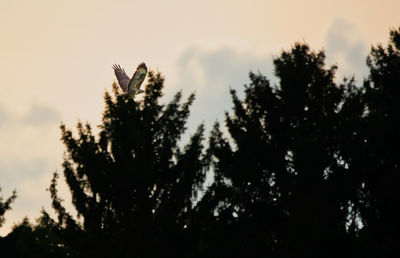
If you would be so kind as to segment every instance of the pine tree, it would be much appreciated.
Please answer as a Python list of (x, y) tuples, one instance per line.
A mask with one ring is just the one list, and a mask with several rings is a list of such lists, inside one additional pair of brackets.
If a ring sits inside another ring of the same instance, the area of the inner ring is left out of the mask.
[(173, 257), (180, 257), (186, 252), (185, 243), (191, 223), (191, 217), (193, 202), (202, 187), (208, 162), (203, 150), (203, 126), (201, 125), (182, 150), (179, 146), (179, 141), (186, 128), (185, 123), (189, 114), (189, 108), (195, 97), (191, 94), (185, 103), (181, 103), (182, 94), (178, 92), (170, 103), (163, 105), (159, 103), (164, 81), (160, 74), (150, 73), (143, 101), (134, 101), (123, 96), (118, 96), (117, 89), (114, 84), (114, 98), (105, 93), (106, 106), (98, 138), (95, 137), (89, 124), (77, 123), (78, 136), (74, 137), (72, 131), (61, 125), (62, 140), (66, 147), (66, 155), (63, 165), (65, 178), (72, 195), (72, 201), (82, 222), (77, 221), (65, 210), (57, 193), (56, 173), (50, 188), (54, 207), (58, 215), (58, 225), (64, 229), (64, 238), (78, 256), (91, 257), (160, 257), (161, 254)]
[[(324, 51), (314, 52), (305, 44), (296, 44), (288, 51), (284, 51), (274, 60), (275, 74), (280, 82), (273, 86), (264, 75), (250, 73), (250, 84), (245, 86), (245, 96), (241, 100), (232, 89), (233, 113), (226, 113), (224, 131), (217, 122), (210, 134), (208, 148), (204, 147), (202, 124), (183, 149), (179, 144), (194, 96), (190, 95), (185, 102), (181, 102), (182, 95), (179, 91), (170, 103), (165, 105), (158, 103), (162, 95), (163, 79), (160, 74), (149, 73), (149, 80), (143, 101), (137, 101), (118, 95), (116, 84), (113, 88), (115, 97), (105, 93), (105, 109), (98, 136), (94, 136), (90, 124), (77, 123), (77, 137), (65, 125), (61, 126), (62, 140), (66, 147), (63, 173), (72, 195), (72, 201), (80, 218), (74, 218), (64, 207), (57, 190), (58, 174), (54, 174), (49, 190), (57, 217), (54, 221), (45, 210), (35, 227), (25, 220), (0, 242), (11, 250), (15, 257), (162, 257), (382, 257), (396, 257), (400, 244), (400, 227), (398, 205), (400, 201), (399, 178), (399, 135), (400, 29), (391, 31), (389, 45), (373, 47), (367, 61), (371, 73), (361, 86), (356, 86), (353, 78), (345, 79), (339, 84), (334, 81), (336, 66), (326, 67)], [(15, 198), (15, 194), (0, 204), (0, 217)], [(211, 186), (204, 188), (206, 173), (214, 174)], [(26, 243), (24, 248), (17, 248), (20, 242)]]
[[(16, 191), (14, 190), (11, 196), (4, 201), (3, 202), (3, 198), (0, 194), (0, 228), (3, 225), (4, 221), (5, 221), (4, 216), (6, 212), (7, 211), (11, 209), (11, 204), (16, 198)], [(1, 187), (0, 189), (0, 193), (1, 193)]]
[[(348, 167), (341, 159), (341, 148), (344, 139), (341, 132), (350, 126), (341, 124), (341, 119), (347, 111), (357, 105), (345, 101), (348, 92), (358, 95), (351, 80), (344, 85), (336, 85), (333, 80), (336, 66), (325, 68), (325, 56), (323, 51), (313, 53), (306, 44), (295, 44), (291, 51), (284, 51), (274, 62), (276, 75), (280, 81), (278, 86), (272, 86), (264, 75), (250, 73), (251, 84), (245, 87), (245, 97), (241, 101), (233, 90), (234, 114), (226, 114), (226, 124), (230, 138), (225, 138), (217, 125), (212, 133), (210, 141), (210, 149), (213, 156), (216, 181), (205, 196), (210, 199), (202, 201), (205, 206), (214, 204), (214, 208), (218, 215), (215, 220), (225, 224), (223, 228), (233, 227), (238, 229), (234, 238), (231, 233), (225, 245), (227, 251), (249, 257), (256, 257), (261, 254), (283, 257), (336, 257), (345, 253), (348, 235), (346, 231), (349, 198), (342, 179)], [(212, 199), (216, 195), (219, 201)]]
[(400, 181), (400, 158), (399, 153), (400, 137), (400, 29), (390, 31), (389, 44), (385, 47), (381, 45), (372, 48), (367, 60), (370, 71), (369, 77), (365, 84), (365, 93), (362, 98), (365, 105), (363, 117), (364, 125), (360, 133), (363, 141), (359, 146), (358, 150), (362, 157), (355, 167), (359, 174), (363, 184), (359, 189), (359, 211), (363, 226), (360, 235), (360, 245), (366, 246), (364, 255), (370, 257), (383, 256), (388, 257), (397, 255), (400, 250), (400, 223), (398, 219), (400, 215), (398, 206), (400, 202), (400, 189), (398, 185)]

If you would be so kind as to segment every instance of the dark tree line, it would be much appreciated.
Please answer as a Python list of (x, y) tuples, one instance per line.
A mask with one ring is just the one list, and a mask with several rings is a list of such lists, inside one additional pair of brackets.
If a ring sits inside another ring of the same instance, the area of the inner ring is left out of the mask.
[[(245, 96), (241, 100), (232, 89), (233, 112), (226, 113), (225, 134), (222, 125), (216, 123), (208, 138), (204, 137), (204, 129), (201, 124), (184, 148), (178, 144), (183, 133), (194, 94), (183, 101), (179, 91), (167, 105), (159, 104), (162, 95), (163, 79), (160, 74), (150, 72), (144, 99), (140, 103), (118, 95), (114, 84), (114, 96), (105, 93), (105, 109), (98, 136), (93, 135), (90, 124), (77, 123), (77, 135), (62, 125), (62, 140), (66, 148), (63, 166), (63, 174), (71, 193), (78, 218), (73, 217), (65, 208), (57, 192), (57, 181), (59, 174), (55, 173), (49, 189), (56, 218), (51, 218), (45, 210), (35, 225), (25, 220), (6, 237), (0, 240), (2, 251), (12, 257), (360, 257), (393, 257), (400, 252), (400, 150), (400, 29), (391, 31), (389, 45), (373, 47), (367, 59), (370, 74), (359, 87), (350, 77), (337, 84), (334, 79), (337, 66), (326, 66), (324, 51), (313, 52), (308, 45), (297, 43), (274, 60), (275, 74), (279, 80), (278, 85), (271, 85), (268, 79), (261, 74), (250, 73), (250, 84), (245, 86)], [(0, 218), (8, 207), (14, 197), (0, 204)], [(205, 181), (208, 173), (214, 178), (210, 186), (206, 186)]]

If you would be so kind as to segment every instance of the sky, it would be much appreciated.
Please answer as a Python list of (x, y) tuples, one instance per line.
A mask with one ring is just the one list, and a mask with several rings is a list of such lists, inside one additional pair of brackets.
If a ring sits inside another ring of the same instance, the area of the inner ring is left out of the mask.
[[(365, 61), (371, 47), (380, 43), (387, 44), (390, 29), (400, 28), (400, 0), (338, 0), (334, 1), (314, 0), (293, 1), (245, 0), (220, 0), (186, 1), (180, 0), (158, 1), (95, 0), (0, 0), (0, 119), (0, 197), (7, 198), (16, 188), (18, 197), (5, 216), (6, 222), (0, 229), (0, 235), (7, 235), (13, 225), (28, 216), (33, 223), (43, 207), (51, 213), (50, 197), (47, 189), (54, 171), (62, 173), (61, 166), (64, 153), (59, 127), (62, 122), (69, 128), (74, 128), (78, 120), (91, 123), (93, 128), (99, 124), (104, 106), (103, 98), (105, 90), (110, 91), (115, 78), (111, 66), (117, 62), (131, 75), (139, 63), (144, 61), (150, 69), (161, 72), (166, 78), (163, 101), (167, 101), (180, 89), (186, 97), (195, 90), (196, 97), (188, 124), (188, 133), (194, 132), (197, 125), (203, 121), (208, 131), (216, 120), (223, 121), (225, 111), (229, 111), (231, 107), (229, 88), (236, 89), (241, 97), (243, 85), (249, 83), (248, 75), (250, 71), (262, 73), (275, 83), (272, 61), (284, 50), (289, 50), (295, 42), (308, 43), (313, 50), (326, 52), (328, 65), (339, 65), (336, 79), (338, 83), (345, 77), (354, 76), (359, 85), (368, 74)], [(60, 180), (60, 194), (67, 208), (73, 210), (67, 186)]]

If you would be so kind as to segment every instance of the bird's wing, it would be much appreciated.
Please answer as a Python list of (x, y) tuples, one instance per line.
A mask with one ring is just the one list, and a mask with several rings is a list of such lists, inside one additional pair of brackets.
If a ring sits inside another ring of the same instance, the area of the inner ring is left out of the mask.
[(128, 84), (130, 80), (129, 76), (125, 73), (125, 71), (120, 65), (114, 64), (112, 67), (117, 78), (119, 86), (120, 86), (122, 90), (126, 93), (128, 90)]
[(145, 64), (146, 63), (140, 63), (137, 68), (134, 74), (129, 82), (128, 87), (128, 92), (131, 93), (135, 93), (139, 91), (140, 87), (144, 80), (147, 73), (147, 68)]

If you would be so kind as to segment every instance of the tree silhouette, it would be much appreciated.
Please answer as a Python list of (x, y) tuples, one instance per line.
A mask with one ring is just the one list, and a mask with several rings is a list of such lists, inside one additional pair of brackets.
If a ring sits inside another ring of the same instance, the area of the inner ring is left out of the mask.
[[(70, 257), (71, 253), (61, 240), (59, 236), (59, 232), (55, 231), (56, 226), (53, 220), (53, 227), (49, 227), (51, 219), (44, 211), (40, 220), (38, 220), (38, 225), (32, 225), (26, 217), (19, 225), (15, 225), (11, 233), (7, 235), (4, 239), (0, 239), (2, 253), (2, 257), (12, 258), (39, 257), (43, 258), (48, 257)], [(47, 222), (43, 221), (47, 219)]]
[[(16, 198), (16, 191), (14, 190), (11, 196), (4, 201), (3, 202), (3, 198), (0, 194), (0, 228), (2, 226), (5, 220), (4, 217), (6, 211), (11, 209), (11, 204)], [(0, 189), (0, 193), (1, 193), (1, 187)]]
[[(365, 257), (392, 256), (398, 253), (400, 241), (397, 205), (400, 200), (399, 183), (399, 129), (400, 35), (398, 30), (392, 32), (388, 48), (373, 47), (367, 61), (371, 74), (361, 87), (355, 87), (353, 79), (346, 79), (339, 86), (333, 82), (336, 67), (325, 68), (323, 52), (312, 52), (307, 45), (297, 44), (289, 51), (284, 51), (274, 62), (276, 75), (279, 79), (279, 84), (273, 87), (263, 75), (250, 73), (251, 84), (245, 87), (245, 98), (241, 101), (232, 90), (234, 113), (225, 115), (229, 137), (224, 137), (217, 124), (211, 136), (210, 144), (216, 181), (202, 200), (205, 210), (210, 207), (218, 215), (210, 220), (220, 225), (220, 236), (227, 242), (208, 245), (210, 254), (218, 249), (220, 254), (230, 256), (236, 254), (240, 256), (315, 257), (361, 256)], [(215, 229), (211, 227), (202, 230), (214, 234)], [(233, 227), (235, 234), (230, 233)]]
[(56, 184), (56, 173), (50, 188), (54, 207), (58, 215), (58, 225), (71, 235), (66, 240), (76, 254), (85, 257), (147, 257), (165, 254), (177, 257), (186, 251), (182, 243), (185, 238), (185, 229), (190, 226), (190, 220), (193, 202), (202, 186), (208, 161), (203, 152), (203, 126), (200, 126), (184, 149), (179, 148), (178, 142), (185, 129), (185, 124), (194, 95), (190, 95), (186, 102), (181, 104), (181, 92), (177, 93), (169, 104), (163, 105), (158, 102), (162, 95), (163, 79), (160, 74), (150, 72), (144, 100), (136, 102), (118, 95), (114, 84), (115, 99), (106, 92), (105, 97), (106, 106), (98, 138), (93, 136), (90, 124), (77, 123), (78, 136), (74, 137), (72, 131), (61, 125), (62, 140), (66, 147), (66, 155), (63, 165), (65, 178), (72, 195), (72, 201), (82, 222), (75, 221), (62, 205), (57, 193)]
[(365, 251), (367, 256), (391, 256), (399, 253), (400, 249), (400, 223), (398, 219), (400, 215), (398, 207), (400, 200), (400, 190), (398, 186), (400, 179), (399, 169), (400, 161), (398, 146), (400, 146), (400, 65), (400, 30), (392, 30), (390, 34), (390, 40), (387, 47), (380, 46), (373, 47), (367, 61), (370, 71), (369, 79), (365, 83), (365, 92), (363, 99), (365, 106), (363, 121), (364, 125), (361, 130), (362, 144), (358, 144), (358, 150), (362, 157), (354, 166), (354, 170), (360, 174), (362, 185), (359, 190), (359, 202), (358, 207), (362, 219), (363, 227), (360, 233), (361, 245), (366, 245)]
[[(106, 105), (98, 135), (94, 137), (90, 124), (77, 123), (77, 137), (65, 125), (61, 126), (62, 140), (66, 148), (63, 170), (64, 177), (71, 192), (78, 219), (74, 218), (64, 207), (57, 190), (58, 174), (54, 174), (49, 190), (57, 217), (54, 221), (45, 210), (35, 226), (24, 219), (0, 244), (17, 257), (219, 257), (394, 257), (399, 253), (400, 239), (399, 205), (400, 201), (399, 178), (400, 113), (400, 29), (391, 31), (389, 45), (373, 47), (367, 59), (371, 74), (357, 87), (353, 78), (348, 78), (339, 83), (334, 82), (336, 66), (326, 66), (324, 51), (312, 51), (307, 44), (296, 43), (290, 50), (284, 51), (274, 60), (275, 74), (279, 80), (278, 85), (271, 85), (268, 79), (261, 74), (250, 73), (250, 84), (245, 86), (245, 96), (241, 100), (232, 89), (233, 112), (226, 113), (225, 128), (216, 123), (205, 146), (202, 124), (183, 149), (179, 144), (194, 96), (181, 103), (182, 94), (178, 92), (169, 104), (159, 104), (164, 81), (161, 75), (150, 72), (144, 100), (136, 101), (119, 95), (114, 84), (114, 97), (105, 93)], [(209, 186), (204, 188), (207, 172), (214, 176)], [(1, 207), (7, 208), (14, 197), (14, 193)]]
[(333, 82), (335, 67), (325, 68), (323, 52), (313, 53), (306, 44), (296, 44), (291, 51), (284, 51), (279, 58), (274, 60), (275, 74), (280, 80), (279, 86), (273, 87), (263, 75), (250, 73), (251, 84), (245, 87), (245, 100), (239, 100), (235, 92), (231, 90), (234, 107), (234, 114), (226, 116), (226, 125), (233, 144), (221, 134), (217, 124), (211, 136), (210, 147), (215, 159), (216, 185), (211, 188), (209, 196), (218, 196), (222, 197), (215, 207), (224, 222), (235, 224), (242, 234), (234, 252), (247, 256), (270, 255), (287, 257), (302, 256), (306, 257), (338, 255), (345, 250), (344, 244), (338, 248), (338, 244), (344, 241), (346, 234), (346, 198), (340, 191), (341, 183), (338, 179), (345, 168), (338, 163), (340, 139), (337, 134), (340, 129), (340, 105), (346, 102), (344, 86), (339, 87)]

